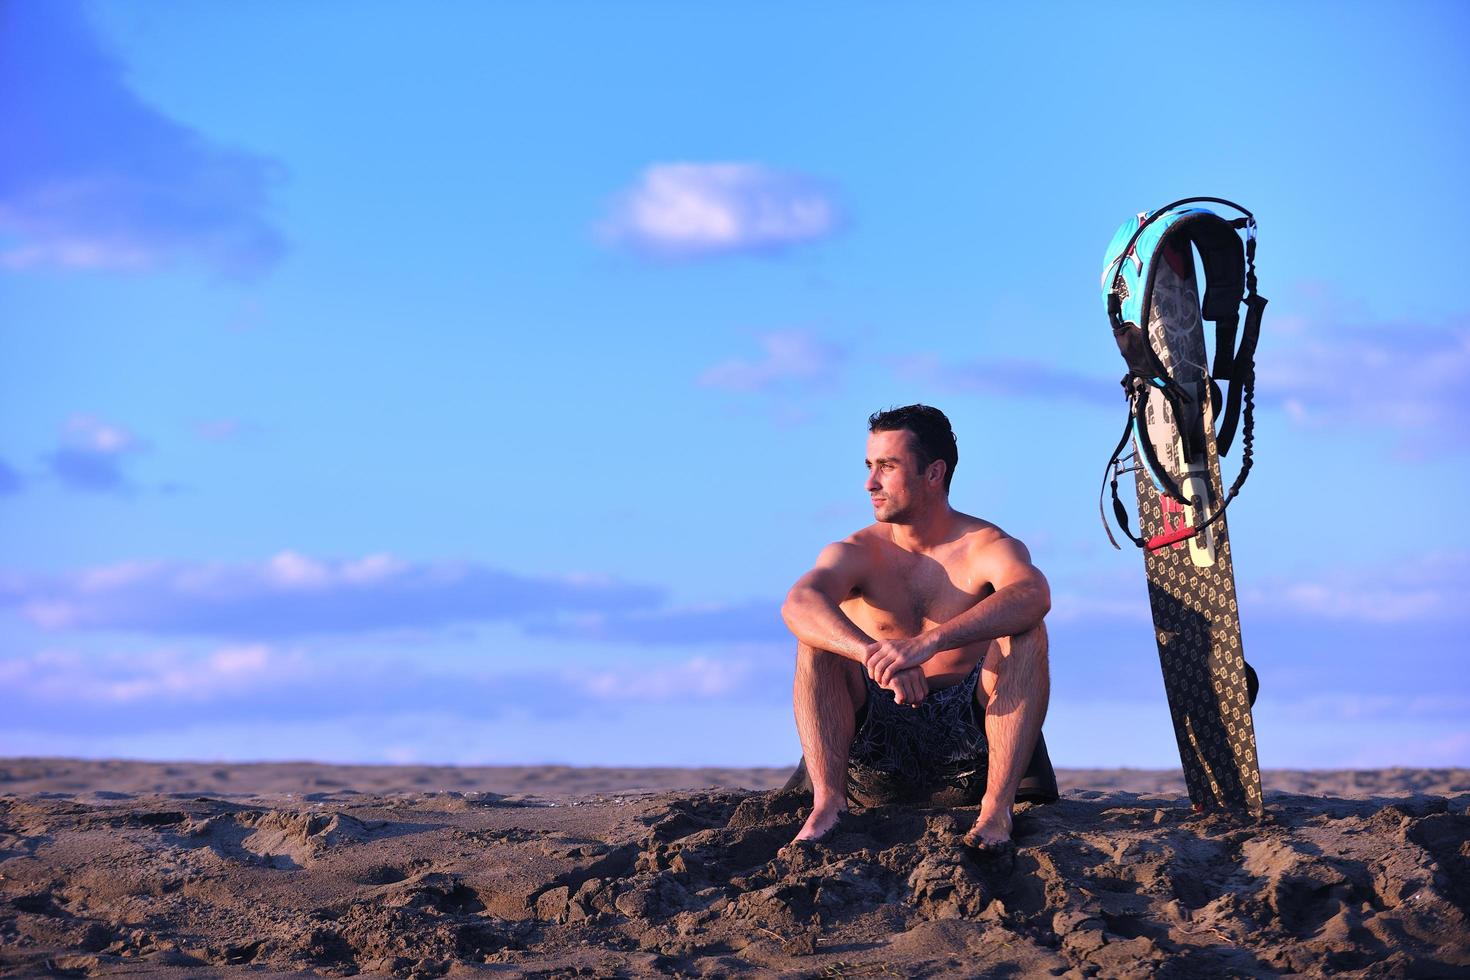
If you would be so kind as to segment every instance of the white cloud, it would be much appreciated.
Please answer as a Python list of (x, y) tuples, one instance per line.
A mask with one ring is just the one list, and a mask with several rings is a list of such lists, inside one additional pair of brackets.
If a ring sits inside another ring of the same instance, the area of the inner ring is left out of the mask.
[(135, 436), (126, 428), (91, 415), (79, 414), (71, 417), (65, 425), (64, 434), (67, 442), (74, 448), (100, 454), (113, 455), (135, 449), (140, 445)]
[[(181, 730), (193, 725), (248, 724), (263, 732), (300, 720), (358, 719), (361, 727), (375, 727), (385, 717), (430, 706), (436, 715), (470, 722), (511, 715), (583, 728), (606, 726), (610, 714), (698, 702), (712, 709), (786, 701), (790, 687), (790, 656), (730, 646), (719, 653), (669, 661), (640, 651), (597, 658), (594, 667), (573, 667), (574, 656), (550, 665), (529, 660), (519, 650), (490, 647), (473, 656), (429, 656), (421, 643), (379, 638), (370, 643), (325, 640), (215, 645), (185, 641), (138, 646), (111, 639), (89, 640), (76, 646), (24, 654), (0, 653), (0, 690), (5, 690), (5, 711), (0, 712), (0, 744), (22, 730), (66, 735)], [(194, 747), (181, 738), (176, 755), (190, 754)]]
[(31, 656), (0, 660), (0, 681), (17, 701), (78, 702), (95, 705), (127, 706), (179, 702), (210, 702), (222, 696), (236, 698), (271, 689), (307, 675), (311, 671), (300, 652), (286, 653), (262, 644), (224, 646), (204, 654), (170, 648), (138, 653), (96, 655), (64, 650), (46, 650)]
[(704, 386), (743, 392), (762, 391), (785, 385), (800, 384), (822, 384), (830, 381), (845, 355), (841, 349), (816, 337), (808, 331), (790, 330), (762, 334), (757, 339), (763, 353), (758, 358), (733, 358), (712, 366), (701, 374), (697, 382)]
[[(321, 588), (331, 585), (334, 577), (331, 570), (323, 563), (291, 551), (284, 551), (268, 559), (265, 566), (266, 580), (271, 584), (287, 590)], [(352, 581), (343, 568), (342, 581)]]
[(324, 633), (356, 633), (443, 627), (458, 623), (508, 621), (531, 623), (561, 614), (592, 611), (629, 611), (657, 605), (658, 591), (609, 579), (531, 578), (471, 563), (410, 563), (380, 553), (353, 560), (322, 559), (287, 550), (259, 562), (223, 563), (138, 562), (104, 566), (58, 576), (35, 576), (16, 572), (0, 576), (0, 608), (11, 607), (36, 626), (52, 630), (122, 630), (156, 634), (221, 636), (254, 639)]
[(731, 658), (719, 659), (700, 656), (678, 664), (650, 666), (625, 666), (621, 669), (591, 673), (579, 672), (568, 675), (568, 681), (589, 696), (623, 702), (633, 700), (662, 701), (695, 698), (721, 698), (735, 693), (751, 679), (753, 668), (751, 661)]
[(689, 256), (773, 250), (824, 238), (834, 233), (840, 224), (840, 210), (829, 192), (812, 178), (754, 163), (677, 163), (657, 163), (645, 169), (636, 185), (621, 195), (600, 230), (606, 240), (655, 253)]

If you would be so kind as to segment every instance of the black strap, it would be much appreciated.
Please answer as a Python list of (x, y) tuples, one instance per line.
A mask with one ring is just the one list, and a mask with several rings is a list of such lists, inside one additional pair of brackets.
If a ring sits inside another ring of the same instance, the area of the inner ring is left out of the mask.
[(1219, 424), (1217, 438), (1217, 451), (1222, 456), (1226, 455), (1231, 447), (1240, 415), (1243, 396), (1250, 397), (1254, 383), (1254, 357), (1262, 316), (1267, 300), (1257, 295), (1251, 295), (1247, 300), (1247, 315), (1239, 349), (1235, 356), (1237, 375), (1231, 382), (1225, 412)]
[[(1189, 502), (1167, 468), (1162, 465), (1147, 427), (1146, 412), (1150, 385), (1135, 382), (1131, 403), (1131, 417), (1137, 424), (1138, 443), (1151, 473), (1157, 478), (1166, 494), (1178, 503), (1185, 504)], [(1177, 420), (1183, 418), (1181, 399), (1187, 397), (1172, 380), (1168, 386), (1159, 389), (1169, 402)], [(1182, 438), (1188, 439), (1183, 428), (1178, 426)], [(1186, 458), (1190, 458), (1189, 447), (1185, 446)]]
[[(1147, 339), (1139, 325), (1124, 322), (1121, 317), (1121, 301), (1116, 291), (1109, 294), (1108, 313), (1116, 343), (1129, 369), (1129, 374), (1146, 382), (1156, 378), (1163, 382), (1166, 386), (1172, 384), (1172, 379), (1157, 353)], [(1126, 377), (1123, 386), (1129, 387)]]
[[(1246, 256), (1246, 316), (1239, 349), (1234, 353), (1232, 374), (1224, 376), (1231, 379), (1230, 391), (1224, 414), (1219, 423), (1217, 438), (1217, 451), (1222, 456), (1227, 455), (1232, 444), (1240, 414), (1242, 396), (1250, 397), (1254, 393), (1245, 389), (1254, 384), (1254, 358), (1264, 309), (1268, 301), (1256, 293), (1257, 282), (1254, 263), (1256, 244), (1253, 223), (1247, 225)], [(1216, 361), (1218, 366), (1221, 356), (1221, 348), (1217, 346)]]
[(1244, 380), (1244, 417), (1241, 468), (1220, 506), (1213, 515), (1196, 529), (1196, 535), (1202, 532), (1222, 517), (1229, 504), (1236, 496), (1245, 482), (1253, 464), (1253, 432), (1254, 378), (1252, 369), (1250, 373)]
[[(1113, 535), (1103, 505), (1104, 497), (1111, 475), (1112, 499), (1115, 516), (1122, 532), (1138, 547), (1143, 547), (1145, 542), (1142, 538), (1134, 535), (1129, 526), (1127, 513), (1119, 498), (1118, 489), (1118, 462), (1131, 433), (1133, 421), (1131, 398), (1129, 410), (1125, 417), (1125, 423), (1121, 437), (1105, 468), (1099, 494), (1099, 514), (1110, 542), (1116, 550), (1122, 550)], [(1129, 379), (1125, 376), (1124, 381), (1125, 390)]]
[(1227, 381), (1232, 379), (1235, 361), (1236, 334), (1239, 323), (1238, 311), (1235, 315), (1219, 318), (1216, 322), (1216, 340), (1215, 357), (1210, 376), (1217, 381)]
[[(1200, 534), (1221, 518), (1244, 484), (1253, 465), (1253, 412), (1254, 400), (1253, 375), (1244, 379), (1244, 417), (1241, 468), (1219, 507), (1209, 518), (1195, 529), (1195, 535)], [(1114, 513), (1120, 529), (1140, 549), (1147, 548), (1147, 541), (1141, 536), (1132, 534), (1126, 509), (1122, 503), (1118, 491), (1119, 471), (1117, 463), (1132, 429), (1134, 414), (1131, 406), (1122, 437), (1105, 470), (1104, 481), (1106, 486), (1111, 472), (1111, 494)], [(1102, 507), (1102, 495), (1100, 490), (1099, 506), (1106, 533), (1115, 548), (1121, 550), (1112, 534)], [(1148, 445), (1148, 439), (1136, 440), (1144, 446)], [(1195, 506), (1195, 501), (1189, 501), (1190, 506)]]
[(1105, 531), (1114, 547), (1121, 550), (1113, 535), (1103, 507), (1103, 489), (1108, 486), (1110, 477), (1113, 510), (1120, 529), (1138, 548), (1146, 546), (1146, 539), (1131, 532), (1127, 511), (1120, 498), (1118, 490), (1119, 474), (1118, 461), (1128, 440), (1137, 425), (1137, 437), (1134, 442), (1145, 459), (1148, 470), (1159, 479), (1165, 493), (1181, 504), (1190, 504), (1175, 481), (1157, 458), (1156, 451), (1148, 434), (1145, 413), (1150, 385), (1129, 374), (1121, 380), (1129, 399), (1129, 407), (1122, 435), (1105, 468), (1099, 499), (1099, 508)]

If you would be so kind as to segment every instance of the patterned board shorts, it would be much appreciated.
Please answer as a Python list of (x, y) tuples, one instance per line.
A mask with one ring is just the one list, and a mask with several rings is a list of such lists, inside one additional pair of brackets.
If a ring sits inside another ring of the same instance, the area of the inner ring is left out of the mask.
[(868, 806), (899, 802), (959, 805), (978, 803), (984, 795), (987, 771), (988, 748), (983, 728), (983, 716), (974, 699), (981, 666), (978, 662), (962, 683), (931, 692), (918, 707), (899, 706), (892, 691), (882, 688), (864, 672), (868, 700), (858, 714), (858, 724), (849, 755), (848, 792), (851, 803)]

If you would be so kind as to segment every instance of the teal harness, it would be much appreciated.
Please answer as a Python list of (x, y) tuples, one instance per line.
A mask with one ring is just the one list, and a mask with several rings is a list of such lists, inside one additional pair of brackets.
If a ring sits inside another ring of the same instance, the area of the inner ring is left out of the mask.
[[(1158, 490), (1183, 506), (1191, 504), (1160, 460), (1143, 420), (1150, 389), (1157, 390), (1170, 402), (1176, 420), (1204, 417), (1199, 407), (1188, 407), (1195, 397), (1172, 378), (1147, 338), (1154, 283), (1166, 242), (1188, 257), (1191, 245), (1198, 252), (1205, 271), (1205, 288), (1201, 316), (1216, 324), (1216, 349), (1206, 391), (1219, 423), (1215, 444), (1220, 455), (1228, 454), (1243, 413), (1241, 469), (1220, 507), (1205, 521), (1187, 532), (1190, 537), (1217, 521), (1243, 485), (1253, 462), (1254, 356), (1266, 299), (1257, 294), (1255, 269), (1256, 221), (1252, 212), (1221, 198), (1200, 197), (1184, 199), (1125, 221), (1108, 246), (1101, 283), (1106, 309), (1116, 342), (1129, 368), (1121, 383), (1128, 401), (1128, 422), (1103, 475), (1105, 487), (1110, 477), (1114, 512), (1121, 530), (1140, 548), (1157, 548), (1181, 539), (1150, 542), (1132, 533), (1116, 487), (1121, 473), (1133, 470), (1122, 465), (1122, 455), (1130, 435), (1134, 437), (1143, 465)], [(1203, 434), (1192, 426), (1179, 426), (1185, 455), (1192, 458), (1203, 452)], [(1224, 204), (1244, 216), (1228, 220), (1205, 208), (1186, 206), (1202, 202)], [(1103, 523), (1114, 546), (1118, 547), (1103, 511)], [(1228, 398), (1221, 393), (1220, 381), (1229, 382)], [(1243, 329), (1240, 314), (1242, 301), (1246, 308)]]

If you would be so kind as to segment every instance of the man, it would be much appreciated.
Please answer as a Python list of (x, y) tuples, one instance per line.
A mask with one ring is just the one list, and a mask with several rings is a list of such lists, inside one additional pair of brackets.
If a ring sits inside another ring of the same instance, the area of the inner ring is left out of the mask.
[(794, 692), (795, 713), (814, 805), (796, 840), (822, 840), (837, 826), (851, 798), (863, 804), (934, 800), (943, 790), (980, 804), (979, 816), (964, 842), (985, 852), (1010, 848), (1013, 804), (1035, 749), (1053, 800), (1056, 786), (1038, 738), (1050, 695), (1044, 618), (1050, 607), (1049, 586), (1022, 544), (995, 525), (952, 509), (947, 496), (959, 454), (948, 419), (935, 407), (913, 405), (871, 415), (866, 464), (875, 523), (822, 550), (814, 567), (794, 584), (783, 607), (783, 618), (799, 641)]

